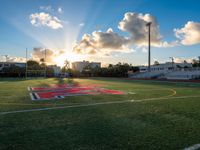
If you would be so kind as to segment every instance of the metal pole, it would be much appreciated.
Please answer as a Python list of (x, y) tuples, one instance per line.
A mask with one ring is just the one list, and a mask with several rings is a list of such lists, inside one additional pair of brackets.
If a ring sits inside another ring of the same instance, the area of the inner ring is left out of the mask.
[(28, 66), (27, 62), (27, 58), (28, 52), (26, 47), (26, 69), (25, 76), (27, 80), (27, 70)]
[(150, 52), (151, 48), (151, 34), (150, 36), (151, 32), (151, 22), (147, 23), (147, 24), (149, 32), (148, 37), (148, 70), (150, 73), (151, 69), (151, 50)]
[(45, 65), (44, 63), (45, 67), (45, 77), (46, 79), (46, 75), (47, 71), (46, 73), (47, 68), (46, 67), (46, 47), (45, 49)]

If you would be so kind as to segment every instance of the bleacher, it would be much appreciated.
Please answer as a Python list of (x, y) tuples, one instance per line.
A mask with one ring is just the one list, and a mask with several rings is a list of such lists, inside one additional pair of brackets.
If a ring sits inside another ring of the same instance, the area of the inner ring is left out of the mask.
[(160, 71), (144, 72), (139, 72), (137, 73), (129, 74), (129, 78), (133, 78), (137, 79), (142, 78), (140, 79), (144, 78), (143, 79), (149, 78), (154, 79), (168, 79), (185, 80), (196, 79), (200, 79), (200, 70), (196, 69), (190, 69), (180, 70), (176, 69), (178, 70), (164, 71)]
[(131, 78), (139, 78), (137, 79), (142, 78), (158, 78), (164, 75), (164, 72), (159, 71), (155, 71), (153, 72), (143, 72), (131, 74), (129, 74), (130, 79)]
[(165, 79), (176, 79), (185, 80), (196, 79), (200, 79), (200, 70), (181, 70), (177, 71), (173, 71), (166, 74), (164, 76)]

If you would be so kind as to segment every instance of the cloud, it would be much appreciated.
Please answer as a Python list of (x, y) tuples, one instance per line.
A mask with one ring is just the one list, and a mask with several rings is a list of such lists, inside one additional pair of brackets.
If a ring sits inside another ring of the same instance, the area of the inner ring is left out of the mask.
[(36, 13), (32, 14), (29, 16), (31, 24), (37, 27), (44, 26), (49, 27), (53, 29), (56, 29), (63, 28), (63, 26), (61, 22), (61, 20), (60, 20), (56, 17), (44, 12), (39, 12), (41, 13)]
[(160, 42), (160, 43), (155, 46), (157, 47), (161, 47), (166, 48), (170, 47), (179, 46), (180, 44), (178, 40), (175, 41), (169, 42), (166, 41), (162, 42)]
[(49, 12), (53, 12), (55, 10), (51, 7), (53, 6), (48, 5), (50, 6), (40, 6), (40, 10), (43, 10)]
[[(124, 18), (119, 22), (118, 27), (121, 31), (129, 33), (129, 37), (122, 36), (117, 33), (113, 32), (111, 28), (106, 31), (108, 32), (95, 31), (91, 34), (93, 35), (85, 34), (83, 35), (82, 40), (78, 43), (76, 43), (73, 49), (75, 52), (85, 54), (90, 54), (103, 53), (107, 55), (114, 51), (126, 52), (130, 52), (131, 50), (131, 45), (133, 45), (139, 47), (146, 47), (148, 44), (148, 30), (147, 23), (151, 22), (151, 45), (155, 47), (173, 47), (179, 45), (178, 41), (167, 42), (162, 40), (162, 37), (159, 31), (159, 26), (155, 17), (149, 14), (145, 14), (128, 12), (129, 13), (125, 13)], [(143, 48), (142, 52), (146, 52), (147, 51)]]
[(57, 12), (61, 14), (63, 13), (63, 11), (62, 7), (58, 7)]
[(149, 50), (145, 47), (143, 47), (142, 50), (143, 53), (147, 53), (148, 51)]
[(184, 45), (188, 45), (199, 44), (200, 42), (200, 23), (191, 21), (188, 21), (183, 28), (179, 29), (174, 29), (175, 35), (180, 41), (180, 43)]
[(74, 52), (84, 54), (91, 54), (102, 53), (107, 54), (116, 51), (123, 50), (127, 49), (127, 45), (129, 41), (128, 39), (113, 32), (113, 31), (110, 27), (106, 32), (96, 31), (93, 32), (92, 35), (86, 34), (83, 35), (82, 40), (78, 43), (76, 43), (73, 49)]
[(197, 59), (195, 58), (182, 58), (172, 57), (174, 58), (174, 62), (177, 63), (184, 63), (185, 60), (187, 63), (192, 63), (194, 59)]
[[(65, 53), (64, 51), (55, 51), (48, 49), (46, 49), (46, 62), (49, 64), (54, 64), (55, 62), (54, 63), (55, 58)], [(37, 48), (33, 48), (32, 57), (33, 60), (40, 61), (40, 60), (45, 58), (45, 50), (44, 48), (40, 48), (41, 47)]]
[(26, 62), (26, 58), (22, 57), (18, 57), (8, 56), (7, 54), (7, 59), (5, 56), (1, 56), (0, 59), (0, 61), (15, 62)]
[(54, 7), (53, 9), (53, 7), (49, 5), (47, 6), (40, 6), (39, 9), (46, 12), (56, 12), (62, 14), (63, 12), (63, 11), (62, 7), (58, 7), (56, 8)]
[(123, 20), (120, 21), (118, 27), (121, 30), (130, 34), (132, 43), (136, 45), (143, 46), (148, 44), (148, 30), (147, 23), (151, 22), (151, 42), (153, 46), (159, 46), (161, 43), (161, 36), (159, 32), (159, 27), (157, 21), (155, 17), (149, 14), (145, 14), (128, 12), (129, 13), (125, 13)]
[(86, 24), (84, 23), (80, 23), (79, 26), (82, 27)]

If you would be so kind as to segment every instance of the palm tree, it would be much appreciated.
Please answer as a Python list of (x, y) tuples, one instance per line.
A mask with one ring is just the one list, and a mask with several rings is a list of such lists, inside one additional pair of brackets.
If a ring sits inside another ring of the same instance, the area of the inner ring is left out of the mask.
[(64, 65), (64, 67), (68, 70), (70, 67), (70, 62), (67, 60), (65, 60)]
[[(70, 66), (70, 62), (67, 60), (65, 60), (64, 65), (63, 69), (64, 67), (64, 71), (65, 77), (67, 73), (69, 73)], [(68, 77), (70, 76), (68, 75), (67, 75)]]
[(200, 65), (200, 56), (198, 56), (199, 62), (199, 67)]

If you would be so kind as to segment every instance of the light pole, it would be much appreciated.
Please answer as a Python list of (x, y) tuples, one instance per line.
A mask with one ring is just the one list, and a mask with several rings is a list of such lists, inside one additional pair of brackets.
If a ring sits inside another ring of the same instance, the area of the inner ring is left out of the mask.
[(174, 58), (173, 57), (169, 57), (172, 61), (172, 71), (174, 68), (174, 64), (173, 66), (174, 62)]
[(151, 70), (151, 51), (150, 53), (151, 45), (151, 35), (150, 37), (151, 31), (151, 24), (153, 23), (149, 22), (145, 25), (148, 27), (148, 32), (149, 30), (148, 35), (148, 69), (149, 73)]
[(47, 74), (47, 70), (46, 63), (47, 65), (46, 60), (46, 47), (45, 50), (45, 79)]
[(28, 51), (26, 47), (26, 69), (25, 76), (27, 80), (27, 72), (28, 68), (27, 59)]

